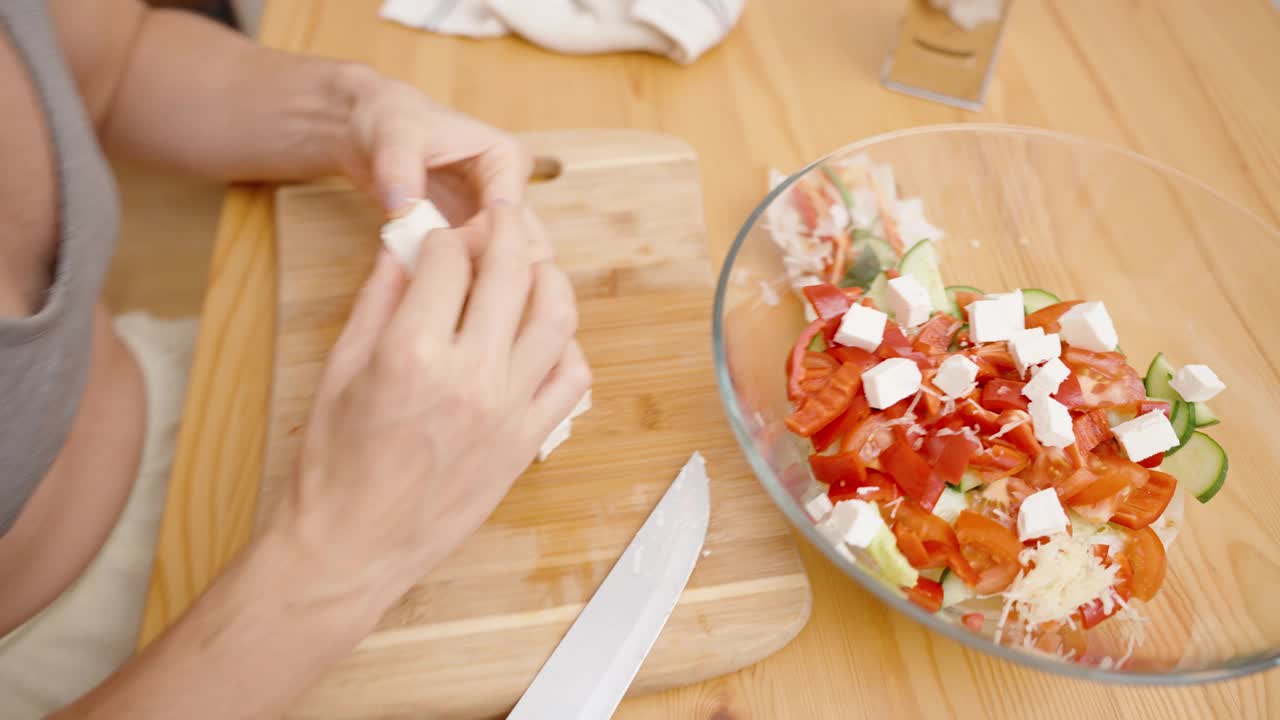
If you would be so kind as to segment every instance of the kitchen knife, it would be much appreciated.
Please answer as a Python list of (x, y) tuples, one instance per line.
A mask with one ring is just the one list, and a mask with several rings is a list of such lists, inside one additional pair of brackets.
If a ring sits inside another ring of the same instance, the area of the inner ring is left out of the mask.
[(701, 552), (709, 520), (709, 486), (703, 457), (695, 452), (665, 493), (510, 714), (508, 720), (601, 720), (612, 715), (675, 607)]

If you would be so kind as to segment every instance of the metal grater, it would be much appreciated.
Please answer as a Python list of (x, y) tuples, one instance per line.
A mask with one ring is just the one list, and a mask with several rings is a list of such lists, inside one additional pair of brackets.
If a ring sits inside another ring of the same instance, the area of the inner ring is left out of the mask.
[(997, 21), (980, 24), (970, 31), (953, 22), (944, 11), (932, 7), (928, 0), (910, 0), (896, 47), (886, 59), (882, 73), (882, 83), (891, 90), (973, 111), (982, 109), (990, 78), (995, 65), (1006, 20), (1012, 0), (1002, 0), (1001, 14)]

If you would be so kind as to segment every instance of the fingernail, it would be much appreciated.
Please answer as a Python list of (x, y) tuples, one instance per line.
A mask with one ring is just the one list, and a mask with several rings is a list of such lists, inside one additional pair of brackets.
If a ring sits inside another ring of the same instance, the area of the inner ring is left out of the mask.
[(388, 213), (394, 216), (398, 216), (408, 209), (412, 202), (404, 185), (400, 184), (392, 184), (387, 187), (383, 194), (383, 198), (384, 206)]

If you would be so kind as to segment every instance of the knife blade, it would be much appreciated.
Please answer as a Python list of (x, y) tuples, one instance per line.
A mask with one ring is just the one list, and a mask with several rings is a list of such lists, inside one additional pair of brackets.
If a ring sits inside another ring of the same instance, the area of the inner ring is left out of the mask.
[(700, 556), (709, 521), (709, 484), (702, 455), (694, 452), (513, 709), (507, 720), (599, 720), (612, 715), (669, 618)]

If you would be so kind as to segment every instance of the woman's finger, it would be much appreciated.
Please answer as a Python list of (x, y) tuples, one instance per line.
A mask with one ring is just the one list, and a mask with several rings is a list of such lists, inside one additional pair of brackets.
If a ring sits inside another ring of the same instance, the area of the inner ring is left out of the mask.
[(350, 315), (330, 355), (322, 388), (336, 391), (346, 386), (352, 377), (368, 364), (371, 353), (393, 317), (405, 294), (408, 280), (394, 257), (384, 249), (379, 251), (373, 270), (357, 296)]
[(400, 342), (407, 342), (418, 348), (439, 347), (452, 341), (471, 286), (472, 266), (468, 250), (468, 236), (474, 232), (470, 227), (452, 229), (440, 229), (429, 232), (422, 242), (418, 254), (416, 267), (399, 309), (388, 332)]
[(573, 288), (567, 276), (551, 263), (542, 263), (535, 266), (533, 288), (525, 319), (513, 346), (511, 362), (511, 389), (522, 398), (532, 398), (560, 361), (577, 328), (577, 311)]
[(592, 374), (584, 354), (576, 341), (571, 341), (565, 349), (558, 364), (535, 395), (526, 416), (526, 426), (533, 435), (533, 442), (540, 443), (566, 418), (590, 388), (592, 381)]
[(526, 249), (526, 234), (520, 209), (508, 202), (500, 202), (488, 211), (489, 240), (481, 259), (461, 331), (461, 341), (485, 361), (494, 363), (496, 367), (506, 369), (513, 341), (527, 302), (532, 281), (532, 270)]
[(399, 124), (387, 124), (380, 132), (372, 164), (374, 180), (384, 211), (390, 216), (399, 216), (414, 200), (426, 198), (426, 173), (424, 159), (424, 142), (421, 132), (412, 127)]
[(502, 200), (516, 205), (523, 203), (526, 189), (533, 167), (532, 157), (520, 142), (513, 137), (494, 130), (495, 139), (485, 150), (475, 157), (465, 162), (462, 174), (466, 178), (484, 207), (490, 207)]

